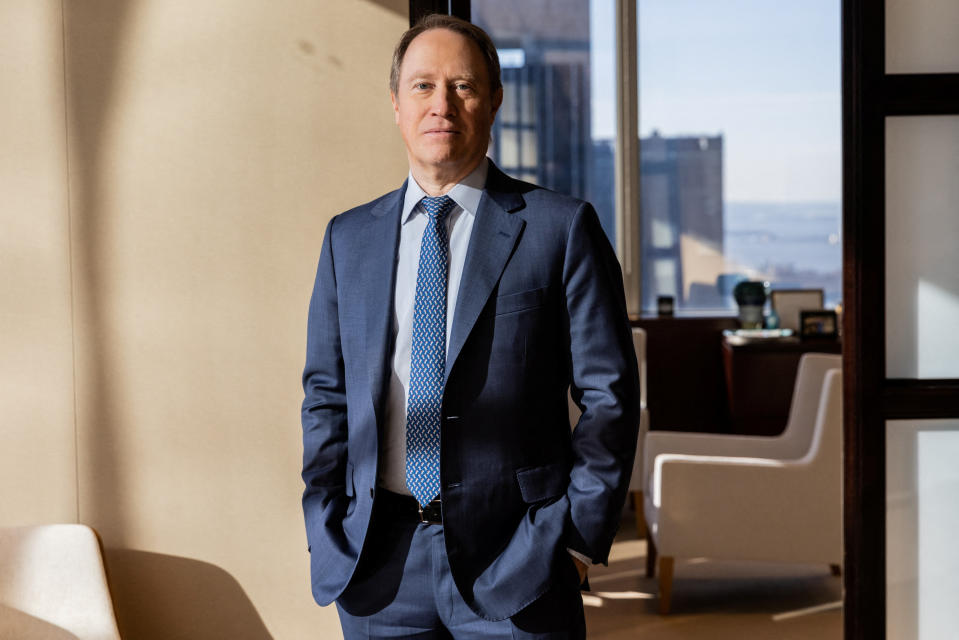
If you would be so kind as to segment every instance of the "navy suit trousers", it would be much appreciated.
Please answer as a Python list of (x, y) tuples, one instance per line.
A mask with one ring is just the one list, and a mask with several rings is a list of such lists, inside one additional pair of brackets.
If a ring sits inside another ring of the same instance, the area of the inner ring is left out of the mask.
[(447, 558), (442, 525), (418, 523), (415, 519), (377, 512), (374, 516), (366, 553), (349, 587), (336, 602), (345, 640), (360, 640), (379, 638), (453, 639), (460, 640), (496, 639), (583, 640), (586, 634), (582, 600), (575, 565), (570, 557), (567, 572), (551, 590), (510, 618), (496, 621), (486, 620), (473, 611), (464, 601), (454, 583)]

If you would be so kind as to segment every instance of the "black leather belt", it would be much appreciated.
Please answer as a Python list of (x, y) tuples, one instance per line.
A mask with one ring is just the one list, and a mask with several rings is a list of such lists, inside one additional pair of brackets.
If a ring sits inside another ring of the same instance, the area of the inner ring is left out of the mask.
[(399, 494), (381, 488), (377, 490), (376, 508), (380, 513), (399, 519), (412, 519), (425, 524), (442, 524), (442, 512), (441, 501), (438, 497), (425, 506), (420, 506), (417, 500), (411, 496)]

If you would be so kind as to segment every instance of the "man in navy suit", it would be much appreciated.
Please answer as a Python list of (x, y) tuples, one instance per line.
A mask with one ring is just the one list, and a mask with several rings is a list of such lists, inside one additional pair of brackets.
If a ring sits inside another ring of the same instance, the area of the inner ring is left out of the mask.
[[(617, 527), (634, 456), (638, 421), (638, 375), (626, 313), (620, 267), (590, 204), (509, 178), (486, 158), (490, 129), (503, 95), (496, 49), (484, 31), (456, 18), (433, 14), (408, 31), (395, 48), (390, 87), (396, 121), (407, 148), (410, 173), (402, 188), (333, 218), (326, 230), (309, 311), (303, 409), (303, 497), (314, 597), (321, 606), (335, 601), (346, 638), (584, 638), (585, 630), (580, 589), (589, 563), (605, 563)], [(571, 432), (567, 406), (568, 388), (583, 415)]]

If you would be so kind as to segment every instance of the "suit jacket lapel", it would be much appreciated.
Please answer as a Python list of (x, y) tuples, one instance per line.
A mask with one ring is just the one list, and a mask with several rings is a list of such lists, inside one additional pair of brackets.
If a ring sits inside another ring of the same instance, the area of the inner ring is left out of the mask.
[(382, 199), (373, 207), (367, 220), (366, 233), (359, 240), (362, 244), (357, 248), (365, 254), (361, 278), (364, 282), (366, 303), (363, 307), (365, 314), (365, 340), (370, 388), (378, 426), (382, 424), (384, 402), (390, 368), (389, 360), (392, 349), (393, 328), (392, 323), (397, 251), (399, 238), (400, 220), (406, 187), (405, 181), (402, 187)]
[(525, 205), (522, 195), (508, 188), (511, 180), (490, 163), (486, 189), (480, 202), (472, 230), (456, 305), (446, 363), (446, 375), (447, 379), (466, 340), (502, 273), (525, 224), (521, 218), (511, 214)]

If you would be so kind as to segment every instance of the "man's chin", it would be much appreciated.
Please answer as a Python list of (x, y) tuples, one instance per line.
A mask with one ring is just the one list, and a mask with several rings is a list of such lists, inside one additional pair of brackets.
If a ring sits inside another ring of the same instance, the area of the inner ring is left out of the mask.
[(452, 152), (432, 155), (423, 165), (434, 171), (449, 175), (460, 174), (462, 178), (471, 171), (478, 163), (483, 156), (478, 157), (472, 156), (467, 156), (461, 152), (458, 153)]
[(426, 159), (428, 164), (438, 168), (455, 166), (466, 162), (465, 155), (461, 149), (458, 149), (452, 145), (436, 145)]

